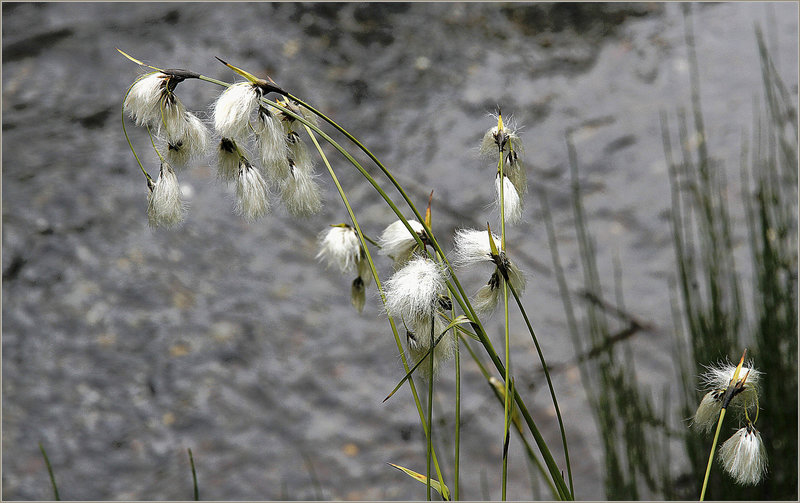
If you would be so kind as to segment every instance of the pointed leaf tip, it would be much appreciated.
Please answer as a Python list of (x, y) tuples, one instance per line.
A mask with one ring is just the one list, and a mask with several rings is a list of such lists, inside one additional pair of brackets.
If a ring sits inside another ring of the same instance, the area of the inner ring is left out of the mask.
[[(393, 463), (386, 463), (402, 471), (411, 477), (420, 482), (427, 485), (428, 478), (424, 475), (409, 469)], [(449, 501), (450, 499), (450, 492), (446, 485), (441, 484), (438, 480), (430, 479), (430, 484), (431, 488), (437, 491), (441, 495), (443, 499)]]

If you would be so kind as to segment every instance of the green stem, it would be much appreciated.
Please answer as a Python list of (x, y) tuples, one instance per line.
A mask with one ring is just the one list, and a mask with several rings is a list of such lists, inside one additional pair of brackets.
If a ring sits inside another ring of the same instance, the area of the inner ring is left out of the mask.
[[(312, 131), (309, 128), (310, 124), (304, 123), (306, 130), (319, 153), (334, 183), (354, 226), (366, 255), (375, 283), (383, 304), (385, 307), (386, 299), (378, 272), (371, 254), (366, 244), (366, 239), (345, 193), (335, 173)], [(409, 375), (408, 382), (426, 437), (430, 437), (422, 407), (413, 379)], [(392, 317), (388, 317), (389, 322), (404, 369), (407, 374), (410, 370), (396, 325)], [(435, 450), (431, 450), (432, 458), (439, 482), (443, 486), (445, 485), (436, 455)]]
[(528, 317), (525, 309), (518, 294), (511, 284), (507, 284), (515, 300), (522, 315), (535, 346), (543, 369), (557, 416), (565, 455), (565, 459), (570, 487), (570, 493), (574, 499), (574, 491), (571, 465), (567, 440), (562, 417), (547, 364), (537, 338)]
[[(526, 449), (528, 456), (534, 463), (540, 472), (550, 488), (552, 493), (555, 498), (562, 500), (569, 499), (562, 495), (559, 489), (557, 489), (552, 480), (548, 476), (548, 472), (536, 456), (530, 443), (523, 433), (518, 427), (517, 432)], [(464, 338), (464, 344), (486, 380), (490, 379), (490, 374)], [(501, 405), (505, 402), (496, 389), (492, 385), (492, 390), (495, 391), (495, 395)]]
[(459, 501), (459, 474), (460, 452), (460, 438), (461, 386), (460, 348), (460, 342), (456, 338), (455, 359), (456, 386), (455, 407), (455, 436), (454, 441), (455, 445), (454, 462), (454, 480), (453, 497), (454, 501)]
[[(510, 384), (510, 330), (507, 281), (503, 281), (504, 319), (505, 368), (504, 381), (504, 415), (503, 438), (503, 449), (501, 487), (501, 500), (506, 501), (509, 436), (510, 408), (510, 394), (509, 390)], [(498, 172), (499, 186), (499, 198), (501, 233), (501, 251), (505, 253), (505, 223), (504, 200), (504, 174), (503, 147), (499, 148)]]
[(53, 471), (51, 464), (42, 443), (40, 441), (39, 446), (40, 450), (44, 459), (49, 476), (54, 495), (54, 500), (60, 501), (60, 498)]
[(194, 501), (199, 501), (199, 491), (198, 487), (196, 471), (192, 452), (190, 448), (187, 449), (190, 463), (193, 483), (193, 491)]
[(716, 430), (713, 442), (711, 449), (703, 483), (700, 499), (699, 501), (704, 501), (707, 485), (713, 461), (715, 454), (716, 447), (718, 440), (726, 410), (727, 409), (723, 408), (720, 413)]
[[(125, 123), (125, 115), (124, 104), (122, 110), (121, 116), (122, 120), (122, 126), (123, 132), (129, 147), (133, 154), (142, 172), (150, 184), (152, 184), (152, 178), (143, 167), (143, 166), (133, 146), (128, 134)], [(123, 99), (123, 103), (132, 89), (133, 85), (131, 85), (125, 95)]]
[[(425, 229), (432, 245), (452, 273), (452, 267), (425, 221), (397, 181), (375, 156), (343, 128), (323, 114), (290, 94), (289, 97), (319, 116), (334, 127), (361, 148), (376, 164), (389, 179), (405, 200)], [(300, 121), (322, 137), (346, 158), (365, 178), (381, 196), (387, 204), (403, 222), (423, 249), (424, 245), (394, 203), (366, 170), (346, 151), (328, 135), (302, 117), (273, 102), (267, 102), (272, 106), (281, 110)], [(463, 310), (469, 317), (481, 342), (499, 373), (505, 376), (505, 366), (493, 348), (483, 327), (455, 273), (451, 277), (453, 285), (448, 281), (448, 287)], [(562, 499), (573, 499), (545, 441), (535, 424), (521, 396), (515, 391), (513, 396), (541, 452), (553, 480), (559, 489), (559, 493)], [(457, 293), (453, 288), (455, 284)]]
[(428, 423), (428, 429), (426, 457), (427, 495), (427, 500), (431, 502), (431, 464), (432, 442), (432, 431), (433, 423), (432, 419), (433, 411), (432, 406), (433, 402), (434, 376), (434, 364), (435, 320), (436, 312), (431, 312), (431, 328), (430, 332), (431, 352), (429, 356), (428, 397), (428, 413), (427, 417)]
[[(389, 171), (365, 146), (338, 124), (316, 109), (293, 95), (285, 92), (286, 96), (320, 117), (357, 145), (379, 168), (399, 192), (427, 233), (433, 247), (451, 273), (453, 269), (431, 230), (405, 191)], [(394, 203), (372, 177), (354, 158), (329, 136), (307, 120), (273, 101), (262, 99), (267, 104), (295, 118), (321, 136), (345, 157), (367, 180), (386, 202), (416, 239), (421, 248), (425, 247)], [(476, 333), (498, 371), (505, 376), (504, 366), (492, 346), (484, 329), (456, 275), (452, 273), (452, 283), (448, 280), (448, 287), (456, 300), (471, 320)], [(568, 495), (565, 483), (545, 442), (528, 411), (520, 395), (515, 390), (514, 397), (547, 465), (553, 480), (556, 484), (562, 497)], [(226, 87), (231, 85), (199, 74), (198, 79)], [(402, 355), (402, 345), (392, 320), (390, 320), (398, 347)], [(411, 387), (421, 415), (422, 415), (415, 389), (410, 381)], [(363, 234), (359, 231), (359, 236), (364, 246)], [(370, 266), (374, 269), (374, 264), (370, 258)], [(381, 288), (379, 287), (382, 298), (385, 302)]]

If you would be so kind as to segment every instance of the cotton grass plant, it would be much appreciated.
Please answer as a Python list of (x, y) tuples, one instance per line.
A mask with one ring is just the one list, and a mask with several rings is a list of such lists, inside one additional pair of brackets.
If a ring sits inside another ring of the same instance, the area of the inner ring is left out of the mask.
[[(303, 217), (315, 214), (321, 208), (321, 193), (314, 167), (315, 159), (323, 163), (340, 196), (350, 222), (334, 225), (319, 234), (319, 260), (352, 276), (351, 302), (358, 312), (365, 306), (367, 286), (375, 284), (405, 372), (398, 376), (398, 388), (408, 385), (427, 440), (425, 473), (393, 465), (426, 485), (428, 500), (436, 490), (443, 499), (461, 498), (459, 485), (460, 401), (460, 351), (466, 347), (502, 400), (505, 419), (496, 441), (503, 446), (501, 495), (506, 498), (509, 433), (513, 417), (527, 454), (546, 478), (554, 499), (574, 500), (571, 470), (564, 430), (552, 384), (550, 389), (561, 429), (564, 462), (556, 462), (522, 397), (514, 386), (509, 346), (510, 307), (514, 298), (538, 351), (545, 373), (549, 376), (536, 336), (519, 298), (525, 286), (525, 277), (506, 252), (505, 225), (522, 221), (522, 201), (527, 189), (525, 171), (521, 161), (522, 143), (516, 128), (507, 126), (498, 110), (480, 145), (481, 154), (492, 161), (500, 236), (493, 235), (488, 224), (486, 230), (459, 230), (452, 255), (445, 252), (432, 229), (432, 192), (424, 216), (392, 174), (365, 146), (327, 115), (273, 83), (219, 60), (245, 80), (230, 84), (185, 70), (159, 69), (120, 52), (134, 62), (153, 71), (137, 79), (125, 95), (123, 106), (123, 129), (147, 183), (149, 203), (147, 210), (149, 225), (173, 227), (181, 223), (187, 210), (181, 201), (175, 166), (188, 166), (205, 156), (216, 164), (219, 180), (235, 185), (236, 201), (234, 211), (248, 221), (264, 218), (279, 199), (290, 214)], [(331, 163), (320, 146), (320, 139), (333, 147), (352, 168), (356, 169), (396, 215), (375, 240), (366, 236)], [(440, 374), (453, 371), (456, 383), (454, 479), (447, 484), (432, 439), (433, 391)], [(222, 90), (214, 105), (210, 128), (185, 109), (177, 94), (178, 85), (189, 78), (219, 86)], [(145, 127), (161, 164), (158, 178), (154, 181), (142, 163), (127, 133), (125, 114), (139, 127)], [(329, 127), (372, 161), (388, 181), (388, 185), (399, 191), (402, 201), (391, 200), (383, 186), (354, 158), (353, 154), (319, 126)], [(487, 284), (471, 297), (462, 286), (451, 258), (460, 269), (489, 265), (492, 272)], [(503, 358), (496, 352), (480, 316), (490, 314), (501, 299), (504, 307)], [(379, 256), (390, 258), (395, 273), (384, 282), (374, 261)], [(427, 408), (423, 406), (414, 380), (418, 374), (427, 385)], [(490, 372), (481, 360), (488, 358), (494, 371)], [(406, 204), (409, 214), (401, 211), (397, 204)], [(528, 440), (533, 440), (539, 452), (535, 453)], [(480, 353), (469, 347), (477, 341)]]
[[(553, 499), (572, 500), (575, 496), (567, 440), (560, 409), (542, 348), (520, 296), (530, 282), (506, 246), (506, 226), (524, 223), (527, 176), (520, 128), (498, 109), (487, 124), (477, 149), (487, 168), (475, 186), (487, 188), (485, 198), (493, 200), (497, 212), (483, 229), (458, 229), (453, 237), (442, 237), (433, 232), (433, 191), (423, 213), (389, 170), (367, 147), (331, 118), (280, 86), (219, 60), (245, 81), (226, 83), (191, 71), (157, 69), (122, 53), (136, 63), (153, 71), (135, 80), (123, 101), (123, 129), (146, 181), (148, 193), (147, 218), (152, 227), (176, 227), (186, 215), (177, 178), (180, 170), (206, 158), (216, 166), (219, 181), (235, 186), (236, 200), (233, 211), (250, 222), (265, 217), (278, 205), (295, 217), (309, 217), (321, 210), (321, 177), (315, 170), (321, 165), (340, 196), (347, 223), (332, 224), (318, 234), (318, 260), (326, 267), (337, 269), (350, 280), (350, 302), (359, 313), (368, 301), (367, 290), (374, 288), (397, 348), (402, 367), (387, 400), (407, 386), (426, 440), (425, 469), (389, 464), (425, 485), (427, 498), (462, 499), (460, 482), (461, 396), (461, 358), (463, 349), (479, 368), (503, 412), (503, 423), (497, 427), (497, 437), (485, 440), (502, 446), (500, 498), (507, 498), (508, 464), (511, 432), (516, 430), (528, 459), (546, 481)], [(703, 436), (716, 431), (708, 462), (701, 500), (715, 456), (724, 470), (739, 484), (758, 484), (766, 474), (765, 440), (755, 426), (758, 416), (761, 374), (743, 359), (737, 367), (726, 363), (708, 367), (703, 380), (704, 392), (692, 422), (693, 431)], [(515, 382), (509, 341), (512, 309), (520, 315), (536, 349), (559, 424), (561, 440), (559, 461), (554, 457)], [(356, 170), (395, 215), (372, 239), (365, 233), (337, 175), (342, 165)], [(632, 393), (639, 397), (632, 371), (615, 374), (613, 356), (601, 367), (602, 383), (618, 385), (618, 391), (591, 390), (591, 376), (581, 371), (594, 409), (605, 409), (603, 431), (615, 432), (614, 408)], [(455, 379), (455, 404), (452, 412), (452, 457), (438, 453), (433, 441), (433, 397), (437, 381)], [(189, 79), (220, 87), (209, 125), (187, 110), (178, 97), (178, 85)], [(126, 115), (138, 126), (147, 129), (160, 171), (155, 181), (143, 165), (126, 131)], [(630, 425), (623, 441), (644, 449), (648, 437), (641, 423), (653, 420), (643, 415)], [(736, 431), (716, 450), (727, 410), (737, 420)], [(637, 477), (636, 457), (629, 457), (627, 467), (609, 467), (608, 475)], [(458, 275), (468, 269), (485, 273), (480, 284), (464, 288)], [(593, 343), (608, 342), (608, 329), (594, 317)], [(502, 334), (487, 332), (483, 323), (491, 316), (502, 317)], [(380, 182), (353, 155), (363, 152), (380, 172)], [(578, 238), (587, 255), (594, 253), (586, 229)], [(321, 146), (326, 142), (339, 156), (332, 163)], [(453, 459), (452, 478), (446, 477), (442, 459)], [(575, 205), (579, 231), (584, 217), (578, 196)], [(588, 259), (586, 277), (597, 283), (596, 272)], [(573, 180), (577, 179), (574, 151), (569, 149)], [(388, 277), (381, 276), (381, 260), (392, 270)], [(426, 399), (420, 398), (417, 381), (424, 383)], [(395, 200), (386, 193), (391, 187), (401, 195)], [(440, 243), (453, 244), (447, 253)]]
[(720, 460), (725, 470), (739, 485), (756, 485), (766, 473), (767, 466), (766, 455), (761, 435), (754, 425), (758, 418), (759, 409), (758, 392), (758, 382), (761, 373), (753, 368), (752, 364), (745, 365), (745, 350), (737, 366), (724, 363), (708, 367), (708, 371), (702, 377), (702, 383), (707, 390), (695, 414), (692, 425), (702, 432), (707, 433), (716, 428), (700, 497), (700, 501), (704, 500), (717, 444), (727, 410), (730, 409), (738, 414), (738, 423), (742, 426), (721, 447), (719, 451)]

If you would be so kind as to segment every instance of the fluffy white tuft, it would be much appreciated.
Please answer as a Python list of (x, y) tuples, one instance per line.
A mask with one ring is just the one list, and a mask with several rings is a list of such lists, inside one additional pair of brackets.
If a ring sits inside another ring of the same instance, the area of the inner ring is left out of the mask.
[(490, 284), (486, 284), (477, 291), (471, 302), (473, 307), (478, 314), (487, 314), (493, 312), (499, 301), (500, 290), (497, 286), (493, 286)]
[[(380, 253), (393, 259), (397, 268), (406, 263), (410, 258), (418, 244), (413, 235), (407, 229), (402, 221), (398, 220), (386, 227), (379, 238)], [(408, 220), (409, 225), (416, 234), (420, 236), (424, 236), (424, 228), (422, 224), (415, 220)]]
[(137, 79), (131, 87), (124, 101), (123, 107), (135, 121), (136, 125), (140, 126), (149, 124), (154, 125), (159, 123), (161, 114), (160, 109), (161, 98), (166, 91), (165, 87), (166, 83), (167, 75), (160, 72), (153, 72), (144, 75)]
[(168, 227), (172, 227), (182, 222), (185, 214), (185, 208), (180, 197), (181, 193), (177, 178), (172, 168), (164, 162), (161, 167), (160, 173), (149, 194), (147, 211), (149, 224), (153, 227), (163, 226)]
[(389, 316), (402, 319), (407, 323), (415, 323), (419, 320), (429, 318), (433, 315), (439, 296), (445, 292), (445, 276), (441, 266), (426, 257), (416, 257), (396, 272), (384, 285), (384, 292), (386, 296), (386, 311)]
[[(458, 229), (454, 240), (455, 244), (453, 261), (455, 265), (462, 267), (484, 262), (492, 262), (491, 250), (488, 231), (469, 229)], [(500, 238), (493, 233), (492, 238), (497, 249), (500, 250)]]
[(424, 358), (417, 371), (427, 378), (431, 376), (430, 362), (426, 356), (432, 343), (439, 339), (433, 351), (433, 377), (437, 375), (442, 363), (452, 358), (456, 350), (456, 339), (452, 328), (443, 334), (446, 325), (440, 316), (435, 316), (433, 320), (434, 326), (433, 341), (431, 339), (431, 318), (422, 319), (413, 324), (407, 338), (407, 348), (414, 365)]
[(220, 179), (226, 181), (230, 181), (235, 180), (239, 173), (240, 155), (237, 151), (234, 140), (222, 139), (217, 149), (217, 166), (218, 170), (217, 174)]
[(721, 395), (715, 391), (709, 391), (702, 399), (691, 422), (691, 426), (704, 433), (708, 433), (716, 426), (722, 406)]
[(275, 115), (268, 115), (261, 113), (259, 116), (259, 126), (256, 130), (256, 141), (262, 165), (272, 181), (285, 179), (289, 174), (289, 166), (287, 158), (289, 154), (286, 138), (279, 120)]
[(355, 229), (349, 226), (343, 227), (333, 227), (319, 234), (319, 243), (320, 249), (316, 257), (327, 262), (328, 267), (333, 266), (338, 267), (342, 273), (355, 270), (361, 256), (361, 245)]
[[(734, 375), (737, 366), (727, 362), (723, 362), (706, 367), (707, 371), (701, 376), (701, 382), (705, 389), (709, 389), (726, 390)], [(738, 379), (741, 380), (747, 375), (746, 385), (749, 384), (754, 387), (757, 387), (761, 376), (761, 372), (753, 368), (751, 363), (745, 361), (739, 373)]]
[(187, 165), (193, 160), (204, 155), (208, 147), (209, 139), (209, 134), (207, 129), (203, 122), (193, 114), (185, 111), (184, 116), (183, 124), (180, 130), (179, 134), (168, 134), (167, 138), (168, 144), (167, 157), (174, 165), (183, 167)]
[(321, 201), (320, 188), (312, 171), (307, 167), (303, 167), (292, 165), (289, 176), (284, 179), (281, 184), (281, 196), (289, 212), (294, 215), (306, 217), (318, 213), (322, 205)]
[[(502, 148), (504, 152), (514, 151), (521, 155), (523, 148), (519, 133), (513, 118), (508, 118), (506, 121), (502, 130), (495, 126), (486, 131), (481, 141), (479, 149), (482, 155), (488, 157), (497, 157), (500, 151), (500, 144), (505, 138), (505, 143)], [(498, 116), (493, 114), (492, 116), (497, 124)]]
[(720, 460), (727, 473), (738, 483), (742, 485), (754, 485), (760, 482), (767, 470), (766, 452), (760, 433), (749, 423), (745, 427), (740, 429), (719, 448)]
[[(521, 220), (523, 207), (520, 195), (513, 183), (508, 177), (504, 176), (502, 186), (502, 196), (505, 222), (513, 224), (517, 223)], [(499, 172), (495, 179), (495, 185), (497, 198), (496, 202), (499, 208), (501, 197), (501, 186)]]
[(250, 117), (257, 108), (260, 95), (256, 87), (248, 82), (241, 82), (229, 86), (217, 99), (214, 110), (214, 127), (220, 135), (227, 138), (240, 139), (246, 138), (250, 132)]
[(267, 213), (270, 209), (269, 200), (269, 192), (267, 184), (258, 170), (253, 167), (245, 160), (241, 159), (237, 178), (236, 195), (237, 199), (235, 211), (249, 221), (253, 221)]
[[(759, 383), (762, 373), (752, 367), (752, 362), (745, 362), (740, 371), (738, 378), (739, 382), (747, 376), (743, 390), (733, 397), (730, 403), (730, 407), (741, 408), (750, 408), (756, 406), (758, 399), (759, 387)], [(701, 384), (704, 390), (713, 390), (722, 391), (726, 390), (730, 382), (733, 377), (737, 366), (727, 362), (721, 362), (715, 365), (706, 366), (707, 371), (700, 376)]]

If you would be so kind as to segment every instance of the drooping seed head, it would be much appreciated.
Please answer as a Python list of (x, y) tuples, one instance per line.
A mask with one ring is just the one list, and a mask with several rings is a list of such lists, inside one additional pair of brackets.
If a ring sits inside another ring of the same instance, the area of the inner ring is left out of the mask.
[(183, 167), (187, 166), (191, 161), (204, 155), (208, 147), (209, 139), (209, 134), (207, 129), (203, 122), (193, 114), (185, 111), (184, 116), (183, 124), (179, 129), (179, 133), (173, 134), (167, 134), (167, 140), (168, 144), (167, 157), (173, 165)]
[(317, 259), (324, 260), (330, 268), (332, 266), (339, 268), (342, 273), (355, 270), (362, 254), (361, 244), (355, 229), (347, 225), (332, 227), (328, 230), (322, 232), (319, 236), (319, 251), (317, 254)]
[(726, 472), (738, 483), (742, 485), (755, 485), (759, 483), (767, 471), (767, 464), (766, 451), (760, 434), (750, 422), (745, 427), (741, 428), (719, 448), (720, 460)]
[(153, 185), (148, 197), (148, 208), (147, 212), (149, 224), (153, 227), (172, 227), (182, 222), (185, 214), (185, 208), (181, 199), (180, 188), (177, 178), (172, 168), (166, 163), (162, 163), (160, 173), (156, 181)]
[(259, 107), (260, 89), (249, 82), (241, 82), (232, 85), (225, 90), (216, 101), (214, 111), (214, 128), (222, 137), (240, 140), (247, 138), (250, 133), (250, 118)]
[(288, 210), (292, 215), (306, 217), (318, 213), (322, 205), (320, 188), (312, 171), (308, 168), (295, 165), (290, 162), (290, 174), (281, 183), (281, 196)]
[(270, 208), (269, 199), (269, 190), (266, 182), (259, 171), (255, 168), (245, 159), (240, 159), (239, 171), (236, 181), (236, 195), (237, 199), (236, 203), (235, 212), (250, 222), (268, 213)]
[[(385, 228), (379, 239), (380, 253), (394, 259), (395, 267), (399, 267), (407, 262), (418, 247), (418, 244), (413, 234), (410, 233), (402, 221), (397, 220)], [(409, 220), (408, 222), (413, 231), (422, 239), (425, 235), (424, 226), (416, 220)]]

